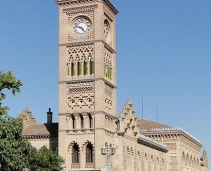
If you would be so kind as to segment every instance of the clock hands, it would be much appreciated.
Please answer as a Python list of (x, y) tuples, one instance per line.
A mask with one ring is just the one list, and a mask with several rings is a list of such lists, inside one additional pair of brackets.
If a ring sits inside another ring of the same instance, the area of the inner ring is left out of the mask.
[(87, 34), (88, 30), (89, 32), (90, 22), (89, 21), (83, 18), (84, 19), (79, 19), (75, 21), (74, 26), (73, 24), (74, 32), (77, 34), (75, 35), (81, 36)]
[(78, 28), (82, 30), (84, 33), (85, 31), (83, 27), (78, 25)]

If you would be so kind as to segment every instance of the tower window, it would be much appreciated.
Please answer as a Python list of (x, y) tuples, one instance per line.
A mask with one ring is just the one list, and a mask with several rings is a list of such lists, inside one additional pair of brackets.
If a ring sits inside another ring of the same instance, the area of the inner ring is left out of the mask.
[(78, 60), (77, 65), (77, 76), (81, 75), (80, 74), (80, 62)]
[(120, 123), (121, 122), (117, 121), (115, 123), (115, 130), (118, 131), (120, 130)]
[(72, 62), (71, 65), (71, 76), (74, 76), (74, 62)]
[(86, 163), (93, 163), (93, 145), (90, 143), (88, 143), (86, 147)]
[(76, 125), (75, 118), (76, 117), (72, 116), (72, 129), (75, 129)]
[(89, 74), (87, 72), (88, 66), (87, 68), (87, 63), (88, 62), (84, 61), (84, 75), (85, 75)]
[(78, 144), (75, 143), (72, 148), (72, 163), (79, 163), (79, 148)]
[(90, 62), (90, 75), (94, 74), (94, 61), (92, 59)]
[(81, 128), (84, 128), (84, 119), (82, 115), (80, 116), (81, 122)]
[(70, 76), (70, 63), (67, 63), (67, 76)]
[(89, 128), (92, 128), (93, 126), (93, 119), (91, 115), (89, 115)]

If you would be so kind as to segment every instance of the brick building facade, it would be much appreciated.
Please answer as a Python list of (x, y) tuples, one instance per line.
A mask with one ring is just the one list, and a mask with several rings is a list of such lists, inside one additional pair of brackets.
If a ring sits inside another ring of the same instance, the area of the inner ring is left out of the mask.
[(47, 123), (43, 124), (38, 124), (28, 109), (25, 110), (18, 116), (23, 118), (24, 126), (23, 134), (35, 147), (39, 148), (45, 146), (58, 152), (65, 160), (65, 165), (68, 170), (99, 170), (105, 166), (105, 158), (101, 154), (101, 149), (103, 145), (109, 151), (111, 147), (116, 146), (116, 152), (111, 158), (112, 168), (117, 171), (207, 171), (208, 165), (208, 158), (206, 152), (200, 158), (200, 153), (202, 145), (198, 140), (180, 128), (175, 128), (155, 122), (137, 118), (131, 101), (129, 99), (118, 116), (116, 112), (116, 16), (118, 13), (117, 9), (111, 4), (109, 0), (56, 0), (59, 10), (59, 115), (59, 119), (58, 123), (52, 123), (52, 113), (50, 109), (47, 113)]

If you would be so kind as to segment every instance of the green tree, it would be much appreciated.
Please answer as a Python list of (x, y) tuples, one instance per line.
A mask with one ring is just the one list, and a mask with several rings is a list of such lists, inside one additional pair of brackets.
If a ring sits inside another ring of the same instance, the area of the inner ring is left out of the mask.
[(52, 150), (47, 149), (46, 147), (42, 147), (42, 148), (38, 150), (34, 150), (33, 153), (34, 153), (30, 159), (30, 169), (33, 171), (61, 171), (62, 169), (62, 167), (63, 159), (52, 151)]
[(0, 115), (6, 115), (8, 111), (9, 108), (6, 106), (2, 106), (2, 101), (6, 98), (6, 94), (2, 91), (7, 90), (11, 90), (11, 91), (14, 96), (15, 94), (20, 92), (20, 87), (23, 85), (19, 79), (16, 79), (16, 78), (11, 71), (10, 71), (6, 73), (2, 73), (4, 72), (0, 71)]
[(5, 171), (22, 171), (23, 168), (29, 167), (29, 159), (28, 159), (31, 154), (32, 148), (31, 144), (23, 137), (22, 136), (22, 121), (19, 119), (13, 118), (9, 116), (5, 115), (1, 115), (0, 118), (0, 157), (1, 169)]
[(16, 78), (11, 71), (4, 73), (0, 70), (0, 163), (1, 167), (0, 170), (7, 171), (21, 171), (25, 168), (28, 168), (32, 171), (62, 171), (61, 165), (63, 161), (61, 157), (59, 157), (50, 150), (44, 148), (37, 150), (33, 147), (31, 145), (26, 138), (23, 137), (22, 134), (23, 127), (22, 120), (17, 118), (13, 118), (7, 115), (9, 108), (6, 106), (2, 106), (2, 102), (6, 97), (5, 90), (11, 90), (13, 95), (20, 92), (20, 87), (23, 85), (20, 80), (16, 79)]
[(0, 70), (0, 157), (1, 169), (7, 171), (17, 170), (18, 171), (27, 166), (29, 162), (28, 162), (27, 158), (30, 153), (31, 146), (29, 142), (24, 138), (23, 138), (21, 134), (22, 132), (22, 122), (20, 119), (16, 119), (11, 117), (7, 115), (9, 108), (6, 106), (2, 106), (2, 102), (6, 97), (5, 90), (7, 90), (11, 91), (13, 95), (20, 92), (20, 87), (23, 85), (20, 80), (16, 79), (16, 78), (11, 71), (4, 73)]

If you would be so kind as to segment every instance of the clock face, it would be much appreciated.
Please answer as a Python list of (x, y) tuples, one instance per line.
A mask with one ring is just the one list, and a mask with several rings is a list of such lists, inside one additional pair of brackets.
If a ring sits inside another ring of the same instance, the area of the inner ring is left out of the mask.
[(107, 40), (109, 33), (109, 25), (107, 21), (105, 21), (104, 24), (104, 36)]
[(80, 18), (76, 20), (75, 21), (73, 25), (73, 29), (76, 35), (81, 36), (87, 34), (90, 29), (90, 25), (91, 25), (89, 21), (90, 20), (88, 20), (84, 18)]

